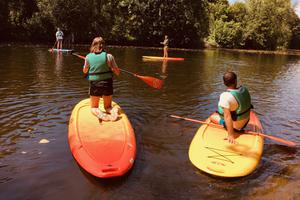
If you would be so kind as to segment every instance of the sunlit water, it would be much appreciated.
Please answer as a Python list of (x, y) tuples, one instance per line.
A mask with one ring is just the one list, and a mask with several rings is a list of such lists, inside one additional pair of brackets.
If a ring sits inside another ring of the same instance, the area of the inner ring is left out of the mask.
[[(96, 179), (85, 172), (76, 164), (69, 149), (67, 138), (69, 117), (73, 108), (79, 101), (88, 97), (88, 82), (82, 78), (82, 60), (69, 54), (48, 53), (47, 48), (35, 47), (0, 47), (0, 53), (0, 168), (0, 199), (114, 199), (118, 200), (127, 199), (283, 199), (297, 199), (300, 195), (300, 168), (299, 145), (295, 148), (288, 147), (267, 139), (265, 140), (264, 153), (258, 168), (251, 175), (237, 179), (222, 179), (214, 177), (200, 171), (191, 164), (188, 157), (189, 144), (200, 125), (185, 121), (175, 120), (167, 116), (174, 114), (202, 120), (206, 119), (215, 110), (219, 95), (225, 89), (222, 83), (222, 75), (227, 70), (233, 70), (238, 73), (239, 83), (248, 86), (252, 96), (254, 107), (260, 118), (266, 133), (299, 143), (300, 139), (300, 57), (292, 56), (248, 54), (209, 50), (190, 52), (170, 51), (170, 56), (187, 58), (182, 62), (147, 62), (142, 60), (142, 55), (161, 55), (161, 51), (157, 50), (126, 48), (108, 48), (121, 68), (140, 74), (165, 79), (162, 90), (153, 89), (137, 78), (123, 73), (115, 79), (114, 100), (119, 103), (127, 114), (135, 131), (138, 151), (134, 167), (125, 177), (105, 180)], [(82, 54), (88, 53), (88, 46), (76, 49)], [(40, 139), (50, 140), (48, 144), (39, 144)]]

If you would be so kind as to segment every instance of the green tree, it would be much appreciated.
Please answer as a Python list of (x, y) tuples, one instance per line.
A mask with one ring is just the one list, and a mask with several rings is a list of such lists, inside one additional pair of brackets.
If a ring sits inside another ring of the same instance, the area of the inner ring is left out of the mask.
[(274, 50), (278, 48), (287, 48), (291, 37), (291, 28), (289, 22), (291, 11), (291, 5), (290, 1), (282, 0), (266, 0), (262, 1), (258, 0), (249, 0), (246, 2), (248, 10), (246, 20), (247, 18), (247, 25), (244, 31), (244, 39), (246, 47), (250, 48), (259, 49), (265, 49)]
[(232, 6), (229, 5), (227, 0), (220, 0), (210, 4), (210, 31), (208, 39), (208, 42), (213, 45), (228, 48), (240, 48), (243, 46), (243, 42), (242, 38), (243, 32), (242, 28), (243, 22), (243, 18), (246, 11), (245, 7), (243, 3), (237, 3)]
[(290, 46), (289, 47), (293, 49), (300, 49), (300, 19), (296, 14), (294, 11), (291, 15), (290, 23), (292, 35), (291, 36)]
[(283, 49), (290, 47), (296, 48), (298, 45), (300, 37), (299, 17), (295, 14), (290, 1), (284, 0), (246, 0), (245, 3), (238, 2), (230, 6), (226, 0), (219, 0), (210, 4), (210, 24), (208, 42), (222, 47), (233, 48), (270, 49), (268, 50)]
[(1, 0), (0, 3), (0, 34), (1, 32), (0, 42), (3, 41), (8, 40), (9, 34), (8, 36), (9, 25), (8, 18), (9, 20), (8, 0)]
[(225, 22), (221, 20), (217, 20), (215, 23), (215, 40), (221, 47), (230, 48), (239, 48), (243, 46), (242, 39), (242, 35), (243, 33), (241, 25), (239, 22), (229, 21), (230, 22)]
[(81, 0), (77, 1), (71, 0), (56, 0), (56, 4), (55, 2), (52, 13), (54, 18), (54, 25), (61, 28), (64, 32), (67, 37), (71, 32), (75, 34), (76, 38), (80, 41), (85, 41), (90, 38), (94, 35), (91, 31), (91, 26), (93, 17), (93, 4), (91, 4), (89, 0)]
[(245, 17), (247, 13), (247, 9), (245, 3), (239, 2), (237, 2), (235, 3), (230, 6), (229, 5), (228, 12), (228, 16), (229, 20), (236, 21), (234, 22), (239, 22), (244, 24), (246, 21), (245, 22)]
[(29, 34), (29, 40), (32, 42), (48, 41), (52, 41), (55, 39), (54, 36), (54, 19), (52, 13), (53, 9), (53, 5), (52, 0), (37, 0), (37, 4), (38, 10), (34, 13), (33, 13), (31, 18), (27, 20), (26, 26), (25, 27), (27, 30)]
[(30, 34), (26, 28), (28, 21), (32, 17), (34, 13), (38, 11), (37, 2), (34, 0), (10, 0), (8, 3), (9, 16), (10, 30), (11, 37), (18, 40), (23, 41), (29, 40), (28, 39)]
[(201, 1), (195, 2), (191, 0), (181, 0), (174, 3), (167, 0), (121, 0), (118, 4), (117, 8), (119, 12), (112, 30), (112, 33), (116, 36), (123, 32), (123, 40), (131, 41), (143, 45), (147, 44), (150, 45), (157, 45), (162, 40), (164, 35), (169, 35), (171, 43), (171, 45), (182, 46), (198, 46), (200, 43), (202, 38), (207, 35), (208, 23), (207, 17), (208, 13), (207, 6), (207, 1)]

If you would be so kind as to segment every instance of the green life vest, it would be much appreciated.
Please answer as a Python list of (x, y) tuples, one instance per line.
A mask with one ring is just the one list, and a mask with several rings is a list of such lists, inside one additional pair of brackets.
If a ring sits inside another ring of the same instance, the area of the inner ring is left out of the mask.
[[(251, 104), (251, 98), (249, 92), (247, 88), (243, 86), (242, 86), (235, 90), (229, 90), (228, 92), (232, 94), (234, 96), (238, 103), (238, 107), (236, 111), (231, 111), (231, 116), (233, 120), (234, 121), (238, 121), (244, 119), (249, 118), (250, 114), (250, 111), (253, 106)], [(224, 114), (223, 109), (221, 106), (218, 106), (218, 113), (220, 114), (221, 118), (224, 118)]]
[(111, 70), (107, 63), (107, 53), (103, 51), (100, 53), (90, 53), (86, 56), (89, 64), (88, 79), (90, 81), (97, 81), (109, 79), (113, 77), (112, 71)]

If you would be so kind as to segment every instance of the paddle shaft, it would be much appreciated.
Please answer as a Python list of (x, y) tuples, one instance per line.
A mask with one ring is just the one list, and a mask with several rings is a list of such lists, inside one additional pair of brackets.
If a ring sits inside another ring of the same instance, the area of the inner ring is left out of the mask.
[(119, 68), (120, 70), (121, 71), (132, 75), (136, 76), (138, 75), (132, 72), (130, 72), (126, 70)]
[[(278, 142), (291, 146), (296, 146), (296, 143), (276, 137), (264, 134), (264, 133), (255, 132), (251, 131), (245, 131), (244, 133), (255, 135), (256, 135), (271, 139)], [(170, 115), (170, 117), (179, 119), (183, 119), (184, 120), (193, 122), (203, 124), (207, 124), (207, 125), (219, 128), (225, 128), (222, 125), (211, 123), (199, 120), (197, 120), (189, 118), (179, 116), (175, 115)]]
[(57, 42), (57, 40), (56, 40), (52, 48), (52, 50), (53, 50)]
[(85, 56), (82, 56), (78, 54), (74, 53), (71, 54), (74, 55), (82, 59), (85, 59)]
[[(162, 87), (163, 83), (163, 81), (159, 79), (153, 77), (147, 76), (142, 76), (131, 72), (123, 69), (119, 68), (120, 71), (127, 73), (134, 76), (138, 78), (144, 82), (148, 85), (154, 88), (159, 89)], [(74, 53), (71, 54), (74, 55), (82, 59), (85, 59), (85, 56), (82, 56), (78, 54)]]
[[(132, 75), (137, 76), (137, 74), (133, 73), (123, 69), (119, 68), (120, 70), (121, 71)], [(82, 59), (85, 59), (85, 57), (75, 53), (71, 53), (74, 55)]]

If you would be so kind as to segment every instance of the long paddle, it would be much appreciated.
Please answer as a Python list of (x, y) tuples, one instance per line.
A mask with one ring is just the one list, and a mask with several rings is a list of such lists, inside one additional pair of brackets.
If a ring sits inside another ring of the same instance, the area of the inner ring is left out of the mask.
[(57, 42), (57, 40), (56, 40), (53, 46), (50, 51), (52, 52)]
[[(148, 85), (152, 87), (157, 89), (161, 89), (161, 88), (163, 84), (163, 80), (158, 79), (153, 77), (147, 76), (142, 76), (131, 72), (120, 68), (119, 67), (120, 71), (121, 71), (132, 75), (138, 78), (144, 82)], [(85, 56), (84, 56), (74, 53), (71, 54), (74, 55), (82, 59), (85, 59)]]
[[(262, 137), (268, 138), (281, 143), (291, 146), (296, 146), (296, 143), (276, 137), (272, 136), (257, 132), (249, 131), (245, 131), (244, 133), (255, 135), (264, 136)], [(216, 124), (207, 122), (194, 119), (183, 117), (175, 115), (170, 115), (170, 117), (174, 118), (181, 119), (197, 123), (204, 124), (205, 124), (219, 128), (223, 128), (221, 129), (225, 128), (221, 125)]]

